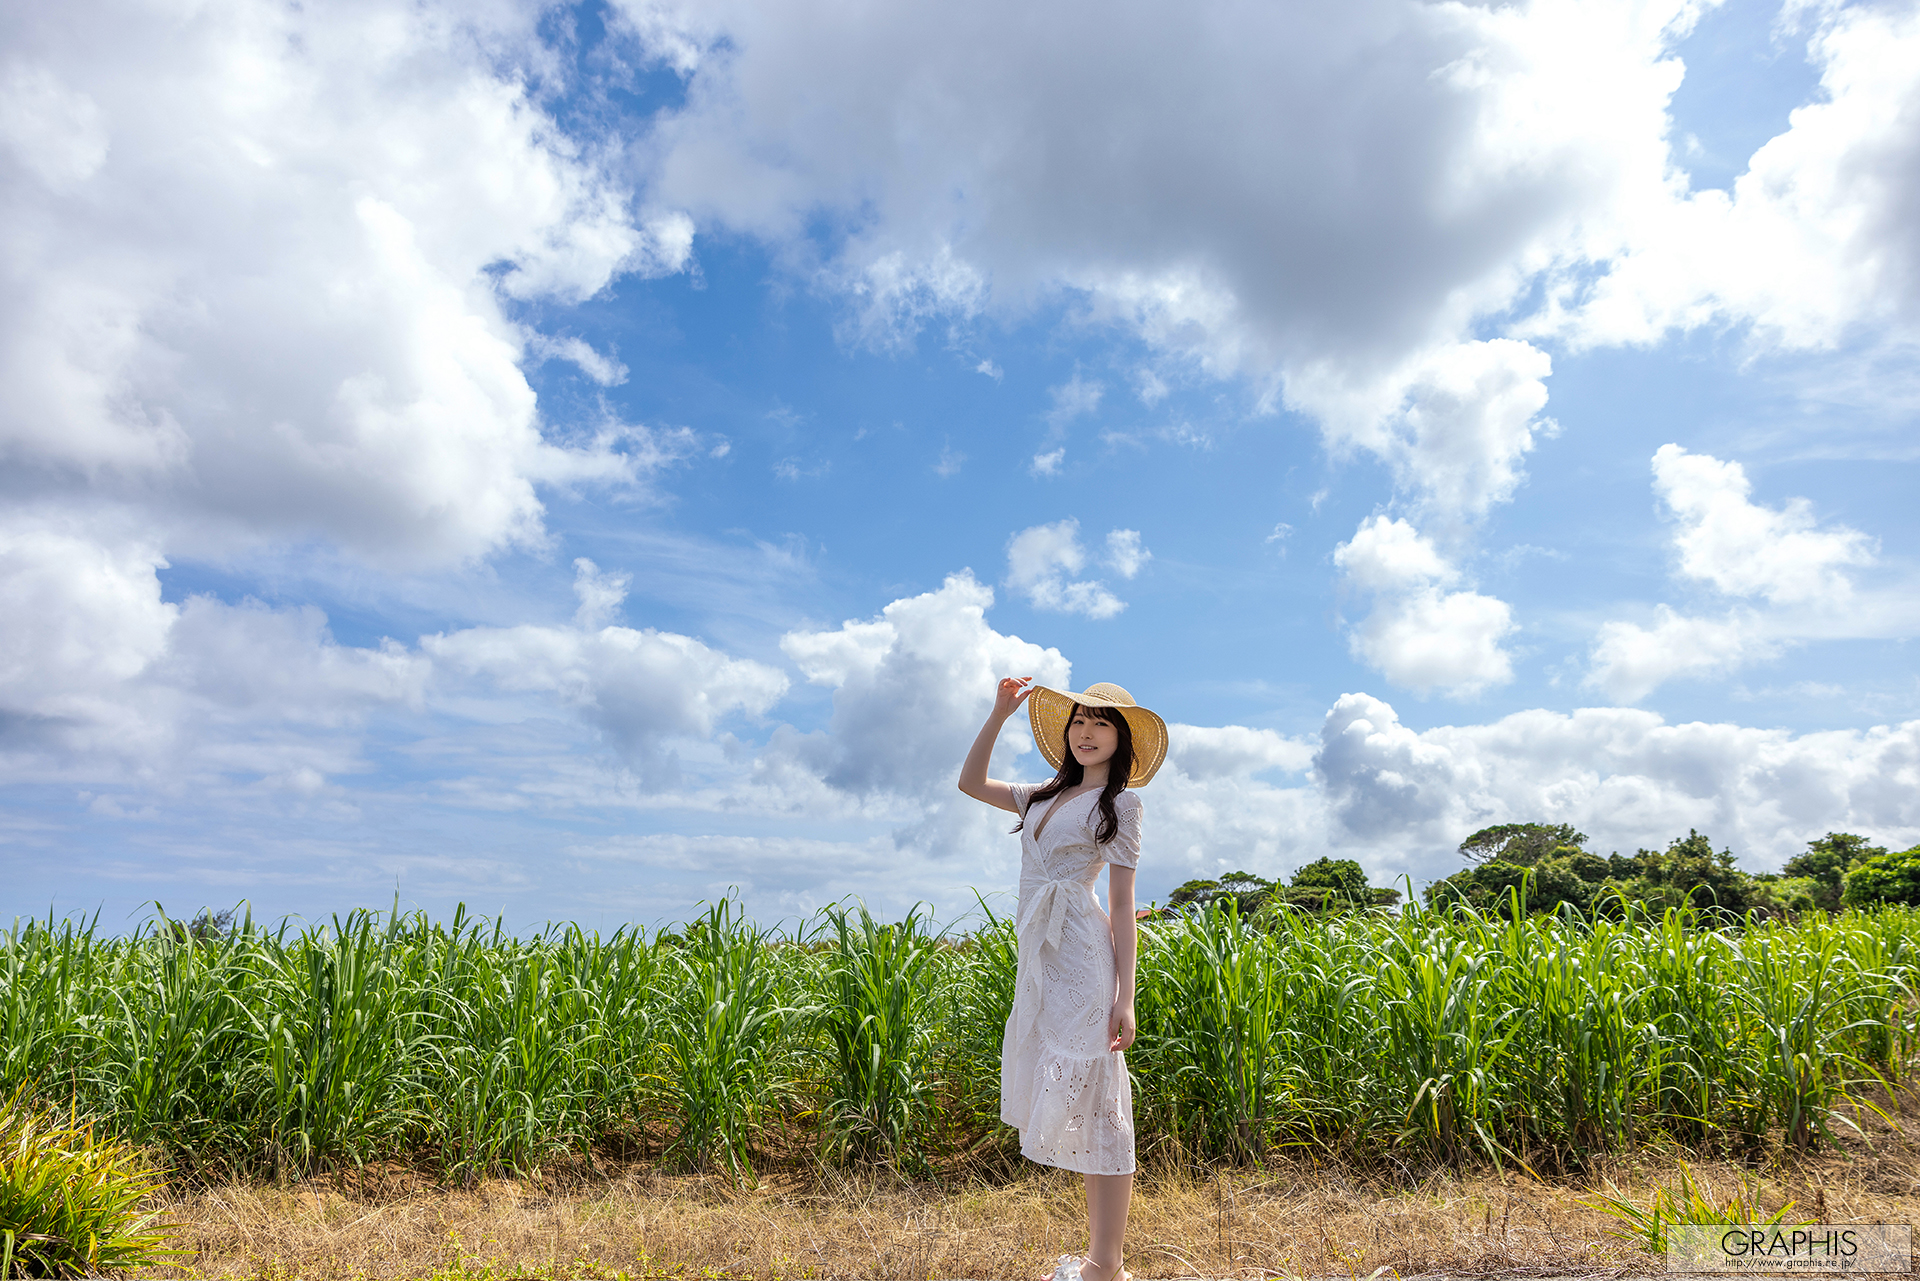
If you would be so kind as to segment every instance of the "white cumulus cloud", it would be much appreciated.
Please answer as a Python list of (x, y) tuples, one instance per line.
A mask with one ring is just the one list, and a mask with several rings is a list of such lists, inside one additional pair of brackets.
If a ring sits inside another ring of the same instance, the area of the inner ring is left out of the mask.
[(1374, 592), (1402, 591), (1435, 583), (1451, 581), (1457, 575), (1433, 544), (1404, 519), (1390, 519), (1382, 514), (1362, 523), (1352, 540), (1335, 551), (1335, 563), (1357, 587)]
[(1783, 647), (1761, 616), (1751, 610), (1734, 610), (1722, 616), (1687, 616), (1661, 604), (1650, 627), (1625, 620), (1612, 620), (1602, 625), (1594, 645), (1586, 685), (1603, 690), (1616, 703), (1635, 704), (1671, 678), (1722, 676), (1747, 664), (1777, 656)]
[(324, 9), (218, 0), (194, 10), (108, 3), (11, 7), (0, 22), (8, 59), (0, 89), (0, 369), (10, 391), (0, 415), (0, 459), (44, 499), (125, 507), (173, 552), (230, 556), (249, 543), (324, 541), (385, 564), (455, 563), (544, 538), (540, 484), (592, 480), (629, 483), (645, 469), (622, 440), (550, 440), (520, 364), (557, 353), (603, 381), (617, 381), (616, 365), (574, 341), (532, 338), (506, 317), (503, 300), (576, 302), (623, 273), (675, 271), (687, 261), (693, 224), (681, 213), (638, 213), (625, 180), (561, 132), (528, 86), (542, 52), (532, 8), (349, 3)]
[(1467, 834), (1492, 822), (1566, 822), (1592, 835), (1599, 849), (1657, 848), (1693, 827), (1732, 847), (1755, 868), (1773, 866), (1828, 830), (1861, 831), (1890, 846), (1920, 840), (1920, 723), (1803, 735), (1729, 724), (1667, 724), (1655, 713), (1631, 709), (1530, 710), (1488, 724), (1415, 731), (1402, 724), (1391, 705), (1361, 693), (1341, 697), (1328, 714), (1315, 767), (1337, 827), (1350, 840), (1384, 850), (1396, 841), (1432, 851), (1419, 870), (1430, 877), (1462, 866), (1442, 854)]
[[(1669, 331), (1722, 323), (1746, 329), (1763, 348), (1913, 341), (1920, 288), (1920, 11), (1905, 3), (1795, 6), (1821, 86), (1727, 191), (1693, 189), (1668, 105), (1687, 72), (1676, 52), (1708, 5), (1692, 0), (1589, 6), (1546, 0), (1494, 6), (1363, 0), (1337, 5), (1052, 4), (1043, 15), (1003, 0), (954, 9), (853, 10), (812, 1), (775, 7), (723, 0), (697, 8), (624, 0), (617, 7), (660, 56), (691, 71), (687, 106), (659, 125), (649, 192), (661, 203), (788, 248), (810, 265), (820, 209), (849, 214), (815, 279), (838, 282), (858, 307), (895, 288), (904, 318), (1014, 314), (1065, 299), (1075, 321), (1112, 325), (1156, 348), (1156, 363), (1248, 379), (1270, 406), (1283, 403), (1319, 419), (1332, 450), (1364, 449), (1383, 459), (1424, 522), (1471, 520), (1512, 496), (1542, 432), (1549, 359), (1533, 338), (1582, 345), (1656, 342)], [(1157, 375), (1140, 383), (1149, 405), (1165, 384)]]
[(1668, 331), (1730, 321), (1750, 325), (1753, 339), (1764, 348), (1831, 348), (1867, 325), (1882, 326), (1899, 341), (1913, 341), (1920, 288), (1920, 42), (1920, 8), (1898, 4), (1798, 5), (1799, 15), (1815, 22), (1806, 55), (1821, 72), (1821, 94), (1791, 112), (1788, 128), (1758, 149), (1730, 190), (1648, 190), (1620, 223), (1616, 243), (1592, 251), (1610, 259), (1608, 272), (1588, 288), (1570, 282), (1562, 298), (1530, 328), (1561, 332), (1579, 344), (1652, 343)]
[(1673, 518), (1671, 538), (1678, 577), (1708, 586), (1720, 594), (1760, 602), (1719, 613), (1689, 615), (1663, 603), (1654, 608), (1651, 625), (1620, 618), (1601, 624), (1584, 681), (1618, 703), (1637, 703), (1669, 679), (1723, 676), (1751, 663), (1775, 658), (1790, 644), (1813, 637), (1908, 635), (1917, 621), (1906, 591), (1857, 598), (1850, 568), (1872, 566), (1876, 560), (1874, 539), (1843, 525), (1822, 525), (1803, 497), (1774, 508), (1751, 502), (1751, 485), (1741, 465), (1667, 444), (1652, 456), (1653, 490)]
[(603, 575), (590, 560), (576, 560), (579, 611), (572, 626), (473, 627), (422, 637), (421, 651), (433, 660), (440, 680), (479, 679), (488, 691), (550, 696), (600, 729), (651, 785), (660, 786), (675, 779), (675, 762), (666, 744), (674, 738), (705, 739), (728, 713), (763, 714), (785, 694), (789, 679), (778, 670), (751, 660), (735, 658), (683, 634), (619, 626), (608, 621), (627, 590), (625, 576)]
[(167, 562), (136, 532), (120, 535), (17, 514), (0, 523), (0, 599), (9, 622), (0, 632), (0, 755), (12, 780), (176, 788), (274, 776), (305, 779), (310, 793), (325, 776), (360, 769), (360, 730), (369, 715), (382, 707), (419, 707), (428, 670), (420, 656), (392, 642), (370, 647), (339, 646), (320, 611), (310, 608), (272, 609), (250, 600), (234, 606), (205, 595), (165, 602), (157, 573)]
[(1431, 542), (1406, 521), (1381, 515), (1364, 522), (1350, 541), (1337, 547), (1333, 559), (1352, 585), (1374, 595), (1372, 610), (1352, 631), (1349, 640), (1354, 656), (1385, 674), (1394, 683), (1422, 693), (1435, 690), (1463, 697), (1512, 680), (1511, 658), (1501, 643), (1515, 628), (1507, 603), (1468, 589), (1449, 590), (1461, 577)]
[[(984, 620), (994, 592), (965, 573), (950, 576), (938, 590), (893, 602), (874, 620), (851, 620), (834, 630), (790, 632), (781, 647), (811, 682), (834, 689), (831, 723), (821, 735), (777, 734), (761, 757), (756, 776), (795, 797), (793, 803), (831, 810), (847, 798), (876, 806), (896, 820), (895, 841), (937, 860), (963, 854), (976, 861), (968, 876), (991, 885), (1019, 855), (996, 837), (1010, 825), (1006, 815), (960, 795), (955, 788), (959, 764), (953, 746), (971, 742), (990, 708), (996, 681), (1005, 676), (1030, 676), (1053, 688), (1069, 688), (1070, 665), (1059, 652), (998, 632)], [(1000, 778), (1033, 777), (1033, 744), (1023, 716), (1010, 719), (995, 752), (992, 771)]]
[(1048, 423), (1057, 430), (1064, 427), (1075, 419), (1096, 412), (1104, 395), (1104, 385), (1098, 381), (1084, 379), (1077, 369), (1067, 383), (1048, 389), (1053, 405), (1047, 416)]
[[(1079, 522), (1069, 517), (1055, 523), (1031, 527), (1015, 534), (1009, 541), (1007, 583), (1038, 608), (1060, 612), (1077, 613), (1096, 620), (1112, 618), (1125, 609), (1126, 604), (1111, 593), (1101, 581), (1075, 578), (1087, 566), (1088, 556), (1079, 539)], [(1113, 531), (1121, 539), (1117, 547), (1109, 538), (1110, 559), (1126, 578), (1133, 576), (1120, 568), (1129, 565), (1135, 573), (1148, 556), (1134, 531)]]
[[(1168, 360), (1250, 380), (1266, 396), (1322, 418), (1333, 447), (1376, 450), (1435, 513), (1474, 516), (1510, 496), (1542, 421), (1546, 354), (1514, 338), (1482, 340), (1479, 323), (1531, 305), (1530, 292), (1624, 251), (1626, 227), (1678, 199), (1666, 106), (1684, 71), (1672, 52), (1702, 10), (1695, 0), (1585, 7), (1546, 0), (1496, 7), (1364, 0), (1338, 5), (1051, 4), (1043, 13), (1003, 0), (950, 9), (850, 9), (812, 2), (772, 7), (731, 0), (691, 8), (622, 0), (618, 8), (665, 59), (697, 47), (686, 106), (658, 126), (651, 196), (698, 218), (806, 252), (821, 208), (854, 213), (817, 279), (838, 280), (857, 308), (894, 289), (896, 318), (1021, 313), (1062, 297), (1077, 320), (1125, 328)], [(1087, 410), (1087, 378), (1057, 389), (1056, 422)], [(1139, 380), (1146, 404), (1165, 393), (1158, 375)]]
[(1389, 464), (1398, 484), (1427, 512), (1446, 521), (1472, 520), (1510, 499), (1524, 478), (1521, 461), (1552, 422), (1538, 417), (1548, 398), (1545, 382), (1552, 366), (1548, 355), (1529, 344), (1508, 339), (1449, 344), (1417, 355), (1389, 374), (1358, 377), (1327, 363), (1288, 378), (1288, 401), (1320, 418), (1329, 444), (1339, 451), (1363, 448)]
[(1316, 746), (1308, 741), (1286, 737), (1272, 730), (1233, 725), (1206, 727), (1175, 722), (1169, 724), (1168, 764), (1181, 774), (1198, 781), (1245, 775), (1270, 770), (1294, 773), (1309, 768)]
[(610, 356), (603, 355), (579, 337), (556, 338), (536, 333), (529, 341), (529, 350), (540, 357), (567, 361), (575, 365), (590, 379), (601, 386), (615, 386), (625, 382), (629, 372), (626, 366)]
[(1751, 486), (1741, 465), (1666, 444), (1653, 457), (1654, 490), (1676, 520), (1674, 542), (1681, 574), (1736, 596), (1759, 596), (1774, 604), (1840, 606), (1852, 595), (1853, 585), (1843, 569), (1874, 562), (1873, 539), (1846, 526), (1821, 527), (1807, 499), (1795, 498), (1778, 510), (1751, 502)]
[(1109, 532), (1106, 539), (1106, 563), (1123, 578), (1133, 579), (1152, 558), (1152, 553), (1143, 545), (1141, 533), (1135, 530), (1117, 529)]

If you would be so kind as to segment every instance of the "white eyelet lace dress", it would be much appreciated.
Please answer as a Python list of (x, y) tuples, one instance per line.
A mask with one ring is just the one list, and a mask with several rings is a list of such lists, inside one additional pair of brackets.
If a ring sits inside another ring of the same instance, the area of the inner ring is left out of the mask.
[(1056, 796), (1035, 813), (1025, 813), (1034, 785), (1013, 784), (1013, 798), (1025, 817), (1017, 922), (1018, 968), (1014, 1006), (1005, 1030), (1002, 1059), (1002, 1120), (1020, 1130), (1022, 1155), (1038, 1163), (1093, 1174), (1128, 1174), (1135, 1170), (1131, 1091), (1124, 1053), (1108, 1051), (1108, 1026), (1116, 991), (1115, 960), (1108, 918), (1095, 897), (1094, 886), (1104, 863), (1138, 866), (1142, 809), (1138, 797), (1129, 789), (1115, 798), (1119, 829), (1111, 841), (1096, 845), (1098, 789), (1061, 801)]

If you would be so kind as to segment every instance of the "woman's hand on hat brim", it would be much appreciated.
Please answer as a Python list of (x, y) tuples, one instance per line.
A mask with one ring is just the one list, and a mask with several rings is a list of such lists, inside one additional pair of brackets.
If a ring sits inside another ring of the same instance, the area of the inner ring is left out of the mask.
[(1032, 690), (1034, 677), (1007, 677), (1000, 680), (997, 687), (994, 710), (995, 716), (1007, 717), (1024, 702)]

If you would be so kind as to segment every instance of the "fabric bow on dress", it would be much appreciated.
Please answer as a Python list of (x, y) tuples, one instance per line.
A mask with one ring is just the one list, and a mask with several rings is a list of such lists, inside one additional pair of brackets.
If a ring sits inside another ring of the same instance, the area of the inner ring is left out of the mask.
[(1037, 1034), (1044, 1001), (1038, 975), (1044, 949), (1059, 950), (1070, 899), (1075, 893), (1091, 898), (1092, 890), (1078, 875), (1049, 879), (1039, 882), (1029, 904), (1025, 904), (1016, 925), (1018, 945), (1018, 972), (1023, 978), (1016, 992), (1014, 1016), (1019, 1030)]

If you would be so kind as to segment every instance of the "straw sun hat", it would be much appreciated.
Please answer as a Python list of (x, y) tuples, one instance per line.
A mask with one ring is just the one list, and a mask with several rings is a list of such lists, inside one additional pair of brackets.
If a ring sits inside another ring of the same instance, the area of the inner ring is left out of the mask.
[(1128, 786), (1139, 787), (1149, 782), (1163, 762), (1168, 744), (1168, 730), (1161, 716), (1137, 704), (1128, 691), (1117, 685), (1105, 682), (1093, 684), (1083, 693), (1061, 692), (1035, 684), (1028, 697), (1029, 716), (1036, 743), (1044, 758), (1057, 770), (1061, 767), (1064, 735), (1075, 705), (1118, 710), (1127, 721), (1131, 734), (1135, 761)]

